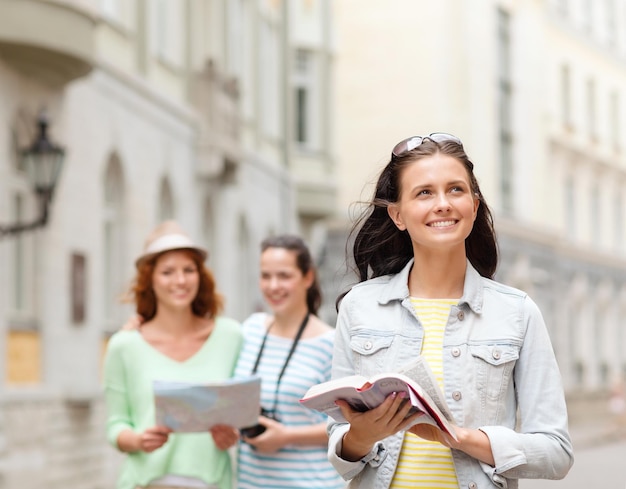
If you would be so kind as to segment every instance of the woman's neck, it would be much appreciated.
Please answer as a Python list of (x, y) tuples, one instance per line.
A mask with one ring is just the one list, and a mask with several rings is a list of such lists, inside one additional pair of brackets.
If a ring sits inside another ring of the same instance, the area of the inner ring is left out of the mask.
[(275, 313), (271, 325), (271, 332), (279, 336), (290, 337), (290, 338), (295, 336), (303, 321), (308, 311), (306, 306), (295, 310), (282, 313)]
[(203, 322), (201, 318), (193, 314), (191, 308), (183, 310), (177, 309), (170, 309), (162, 307), (158, 309), (157, 313), (151, 321), (156, 328), (173, 336), (179, 336), (196, 331), (202, 327)]
[(408, 287), (411, 296), (425, 298), (460, 298), (463, 292), (466, 268), (466, 254), (454, 253), (456, 254), (420, 254), (415, 256), (415, 261), (409, 275)]

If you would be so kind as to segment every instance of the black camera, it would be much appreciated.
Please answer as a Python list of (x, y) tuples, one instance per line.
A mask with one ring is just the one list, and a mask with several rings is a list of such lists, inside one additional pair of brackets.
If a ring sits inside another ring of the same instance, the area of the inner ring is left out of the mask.
[[(259, 423), (258, 424), (240, 429), (240, 432), (243, 437), (252, 438), (256, 437), (263, 433), (267, 428), (263, 425)], [(271, 412), (261, 407), (260, 413), (261, 415), (274, 420), (279, 421), (272, 410)]]

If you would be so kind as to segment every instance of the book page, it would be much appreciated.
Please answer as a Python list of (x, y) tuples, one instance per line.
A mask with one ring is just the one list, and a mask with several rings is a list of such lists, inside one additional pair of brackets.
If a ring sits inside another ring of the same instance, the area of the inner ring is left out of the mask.
[(257, 423), (260, 410), (260, 377), (256, 376), (243, 379), (231, 379), (216, 383), (192, 383), (168, 381), (154, 381), (153, 385), (155, 400), (155, 410), (156, 424), (166, 426), (177, 432), (205, 432), (218, 423), (240, 428), (253, 425)]
[(454, 419), (445, 400), (445, 397), (439, 386), (431, 369), (424, 357), (418, 356), (415, 360), (406, 365), (399, 370), (399, 373), (405, 375), (418, 384), (429, 396), (436, 405), (447, 420), (454, 423)]
[(352, 375), (327, 381), (310, 387), (306, 393), (305, 398), (313, 397), (327, 392), (331, 390), (346, 388), (349, 391), (360, 388), (367, 383), (367, 379), (365, 377), (358, 375)]
[(342, 414), (340, 409), (335, 403), (336, 400), (341, 399), (346, 400), (355, 410), (363, 412), (378, 406), (385, 400), (385, 394), (376, 389), (359, 390), (367, 383), (364, 377), (358, 376), (350, 376), (339, 379), (336, 379), (319, 384), (309, 389), (300, 403), (311, 409), (326, 413), (338, 421), (342, 422), (346, 421)]

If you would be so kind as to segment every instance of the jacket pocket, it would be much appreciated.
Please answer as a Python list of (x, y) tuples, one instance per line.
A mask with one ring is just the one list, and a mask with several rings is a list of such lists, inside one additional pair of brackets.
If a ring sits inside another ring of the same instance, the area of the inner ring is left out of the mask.
[(519, 357), (519, 346), (507, 344), (478, 344), (474, 345), (469, 345), (469, 350), (473, 358), (476, 378), (476, 387), (483, 399), (489, 402), (498, 401), (505, 392), (510, 387), (511, 377), (516, 362)]
[(380, 373), (386, 364), (385, 359), (393, 340), (393, 336), (381, 335), (373, 332), (361, 331), (352, 336), (350, 340), (350, 348), (353, 353), (357, 370), (360, 375), (368, 376), (376, 373)]

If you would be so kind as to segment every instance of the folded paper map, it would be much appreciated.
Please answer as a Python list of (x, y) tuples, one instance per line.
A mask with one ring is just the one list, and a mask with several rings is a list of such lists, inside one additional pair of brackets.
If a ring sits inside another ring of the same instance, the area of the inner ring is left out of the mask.
[(156, 417), (156, 424), (166, 426), (177, 432), (205, 432), (215, 425), (220, 424), (241, 428), (252, 425), (257, 424), (260, 408), (260, 380), (258, 376), (241, 379), (229, 379), (221, 382), (211, 383), (192, 383), (172, 381), (154, 381), (153, 386), (155, 399)]

